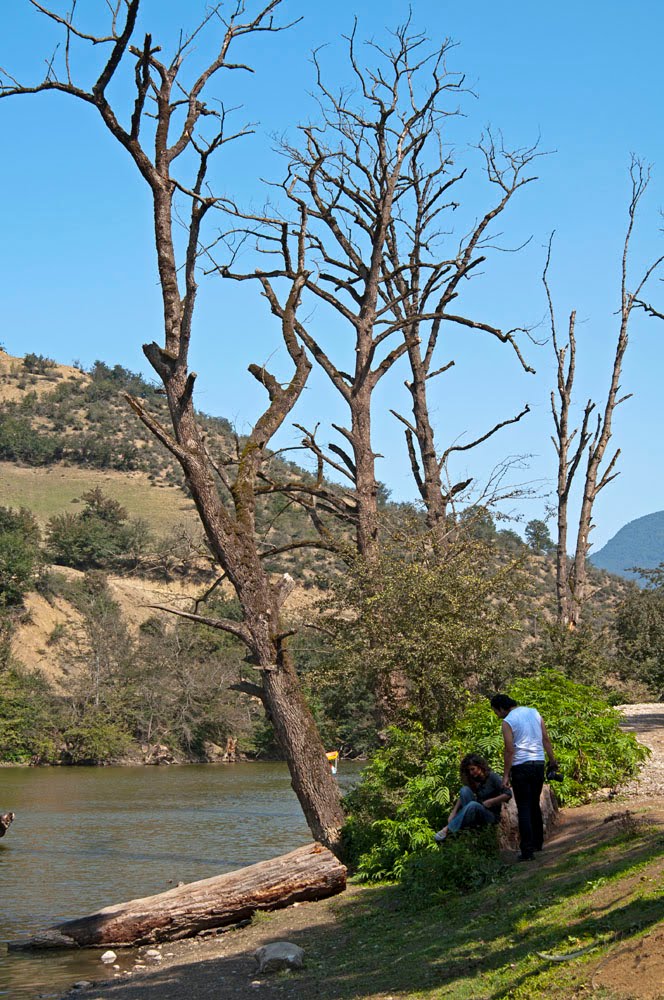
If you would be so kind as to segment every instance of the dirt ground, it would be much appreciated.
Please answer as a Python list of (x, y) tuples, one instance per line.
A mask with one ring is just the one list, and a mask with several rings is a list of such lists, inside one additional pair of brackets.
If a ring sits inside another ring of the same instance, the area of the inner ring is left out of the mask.
[[(336, 918), (342, 896), (313, 903), (301, 903), (259, 919), (243, 928), (160, 946), (161, 962), (145, 958), (146, 948), (133, 953), (119, 953), (113, 978), (71, 991), (66, 997), (87, 1000), (209, 1000), (242, 1000), (254, 994), (264, 1000), (313, 1000), (320, 993), (315, 968), (308, 968), (291, 981), (287, 975), (258, 976), (252, 953), (260, 946), (276, 940), (300, 941), (303, 935), (331, 948), (353, 947), (351, 941), (344, 940)], [(653, 754), (640, 779), (621, 792), (620, 803), (608, 800), (564, 812), (559, 828), (547, 845), (547, 855), (551, 860), (582, 842), (599, 842), (611, 833), (604, 819), (626, 806), (637, 812), (645, 806), (655, 807), (650, 817), (664, 825), (664, 704), (624, 706), (625, 728), (634, 730), (640, 740), (651, 748)], [(606, 988), (615, 1000), (661, 1000), (664, 996), (664, 927), (659, 925), (647, 935), (610, 954), (597, 966), (592, 979), (592, 989)], [(364, 890), (350, 885), (343, 898)]]

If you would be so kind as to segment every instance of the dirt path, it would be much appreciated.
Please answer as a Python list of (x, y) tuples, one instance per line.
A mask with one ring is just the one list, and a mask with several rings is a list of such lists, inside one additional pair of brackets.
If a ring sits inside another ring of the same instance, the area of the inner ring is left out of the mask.
[[(85, 1000), (214, 1000), (244, 1000), (254, 994), (264, 1000), (312, 1000), (320, 993), (315, 968), (308, 967), (304, 975), (291, 980), (286, 975), (257, 977), (252, 952), (262, 945), (277, 940), (316, 939), (320, 946), (333, 950), (352, 946), (336, 919), (341, 900), (364, 890), (351, 885), (344, 895), (316, 903), (304, 903), (258, 918), (250, 926), (207, 937), (191, 939), (160, 946), (161, 961), (155, 962), (144, 957), (147, 949), (119, 953), (112, 979), (71, 991), (66, 998)], [(624, 705), (625, 726), (653, 751), (640, 779), (621, 790), (621, 803), (606, 801), (567, 811), (548, 847), (546, 864), (581, 843), (611, 835), (604, 821), (608, 815), (626, 807), (637, 812), (656, 798), (658, 819), (664, 822), (664, 704)], [(664, 932), (661, 927), (604, 960), (592, 985), (608, 988), (612, 997), (634, 1000), (661, 1000), (660, 984), (664, 981)]]
[(622, 792), (632, 797), (664, 797), (664, 703), (645, 704), (620, 706), (625, 718), (624, 728), (635, 733), (640, 742), (648, 746), (653, 754), (642, 770), (639, 780), (630, 783)]

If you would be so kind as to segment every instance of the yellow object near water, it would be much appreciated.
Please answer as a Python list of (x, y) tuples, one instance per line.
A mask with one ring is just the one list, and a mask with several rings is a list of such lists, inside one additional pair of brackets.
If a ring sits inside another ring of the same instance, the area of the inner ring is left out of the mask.
[(337, 772), (339, 757), (339, 752), (337, 751), (326, 752), (326, 756), (331, 765), (332, 773), (336, 774)]

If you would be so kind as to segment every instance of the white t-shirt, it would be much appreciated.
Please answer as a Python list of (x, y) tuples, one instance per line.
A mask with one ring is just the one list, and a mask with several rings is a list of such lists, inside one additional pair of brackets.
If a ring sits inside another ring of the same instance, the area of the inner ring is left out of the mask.
[(514, 753), (512, 764), (516, 765), (529, 761), (544, 761), (545, 757), (542, 738), (542, 722), (540, 714), (536, 709), (523, 706), (517, 706), (508, 713), (504, 720), (512, 728), (514, 743)]

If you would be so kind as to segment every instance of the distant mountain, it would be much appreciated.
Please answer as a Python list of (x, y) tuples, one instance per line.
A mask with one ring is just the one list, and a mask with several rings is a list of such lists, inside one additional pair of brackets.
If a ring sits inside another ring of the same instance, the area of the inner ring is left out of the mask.
[(638, 574), (630, 571), (633, 567), (654, 568), (664, 561), (664, 511), (658, 511), (629, 522), (601, 549), (589, 557), (592, 564), (607, 571), (642, 582)]

